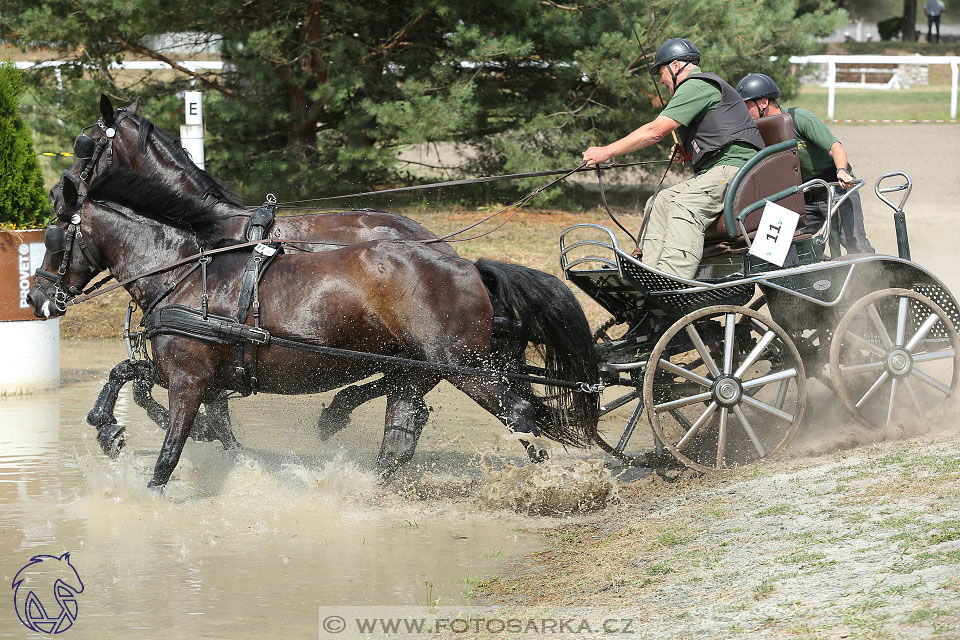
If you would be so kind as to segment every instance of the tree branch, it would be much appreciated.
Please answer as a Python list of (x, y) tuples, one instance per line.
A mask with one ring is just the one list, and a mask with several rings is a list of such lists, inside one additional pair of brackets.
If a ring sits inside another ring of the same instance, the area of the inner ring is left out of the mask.
[(360, 61), (361, 65), (367, 63), (373, 58), (383, 54), (397, 46), (404, 44), (406, 38), (425, 18), (427, 14), (433, 8), (432, 5), (410, 21), (399, 30), (387, 39), (386, 43), (375, 51), (364, 56)]
[(132, 52), (139, 53), (155, 60), (163, 62), (169, 65), (174, 69), (199, 81), (208, 87), (231, 97), (237, 97), (237, 93), (233, 90), (226, 87), (219, 83), (211, 81), (204, 75), (186, 68), (170, 58), (166, 56), (137, 43), (128, 40), (119, 34), (111, 33), (110, 37), (117, 41)]

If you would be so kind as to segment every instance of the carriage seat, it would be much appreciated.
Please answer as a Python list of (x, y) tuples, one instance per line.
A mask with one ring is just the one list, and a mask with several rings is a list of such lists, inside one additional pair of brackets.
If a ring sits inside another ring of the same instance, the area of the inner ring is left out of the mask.
[[(745, 164), (732, 181), (725, 200), (724, 213), (705, 231), (704, 259), (717, 256), (746, 253), (748, 248), (735, 222), (735, 216), (747, 206), (790, 187), (802, 184), (797, 145), (792, 117), (786, 113), (760, 118), (756, 123), (767, 146)], [(795, 193), (774, 202), (801, 214), (794, 240), (810, 237), (804, 231), (804, 201), (802, 193)], [(751, 239), (757, 230), (762, 213), (761, 209), (751, 213), (746, 219), (744, 225)]]

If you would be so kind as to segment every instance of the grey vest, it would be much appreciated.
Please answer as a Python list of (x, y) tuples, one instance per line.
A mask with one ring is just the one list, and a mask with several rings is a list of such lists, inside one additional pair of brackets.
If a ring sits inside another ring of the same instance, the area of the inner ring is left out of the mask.
[(700, 73), (688, 76), (681, 84), (691, 79), (701, 79), (717, 86), (721, 92), (721, 100), (717, 108), (710, 112), (698, 123), (678, 127), (678, 134), (691, 160), (694, 169), (698, 170), (707, 158), (732, 143), (739, 142), (752, 146), (759, 150), (766, 146), (743, 100), (737, 91), (714, 73)]

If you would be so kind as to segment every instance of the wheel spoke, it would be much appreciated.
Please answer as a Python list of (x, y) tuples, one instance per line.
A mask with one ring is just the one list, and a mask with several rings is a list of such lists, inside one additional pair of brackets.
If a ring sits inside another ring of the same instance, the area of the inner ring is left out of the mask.
[(721, 410), (719, 424), (717, 445), (716, 464), (717, 468), (723, 468), (724, 464), (726, 442), (727, 430), (727, 421), (729, 410), (727, 407), (722, 407)]
[(853, 338), (853, 342), (859, 343), (860, 347), (879, 357), (884, 358), (886, 355), (885, 351), (862, 337), (849, 330), (847, 330), (844, 336), (845, 337)]
[(730, 375), (733, 368), (734, 347), (735, 329), (736, 329), (735, 314), (729, 313), (725, 315), (725, 329), (723, 363), (723, 374)]
[(697, 330), (692, 323), (685, 327), (685, 331), (705, 364), (711, 375), (717, 377), (721, 374), (713, 358), (709, 352)]
[(766, 455), (764, 448), (745, 415), (743, 411), (739, 405), (735, 405), (733, 409), (743, 428), (758, 454), (759, 458), (764, 458)]
[(742, 402), (755, 408), (773, 415), (787, 421), (791, 421), (794, 419), (794, 415), (747, 395), (742, 396)]
[(936, 389), (945, 395), (949, 395), (951, 391), (950, 387), (942, 383), (931, 376), (914, 368), (910, 371), (910, 375), (915, 376), (919, 379), (935, 389)]
[(758, 342), (738, 368), (733, 377), (741, 378), (747, 369), (752, 366), (776, 335), (772, 330), (768, 330)]
[(894, 410), (896, 393), (898, 378), (891, 378), (890, 392), (886, 424), (889, 427), (892, 419)]
[(718, 407), (717, 402), (711, 402), (704, 412), (697, 419), (682, 438), (678, 442), (676, 446), (678, 450), (682, 450), (692, 439), (699, 431), (702, 427), (712, 416)]
[(898, 313), (895, 345), (903, 345), (906, 331), (906, 327), (908, 306), (908, 298), (904, 297), (901, 297), (898, 302)]
[(860, 409), (863, 405), (880, 387), (889, 377), (889, 373), (885, 370), (855, 405), (856, 409)]
[(918, 416), (924, 415), (925, 413), (919, 401), (912, 383), (909, 379), (905, 377), (902, 380), (907, 390)]
[(769, 374), (747, 381), (743, 381), (742, 385), (744, 389), (751, 389), (764, 386), (771, 383), (781, 381), (785, 381), (797, 377), (797, 370), (793, 368), (778, 372)]
[(885, 347), (889, 349), (893, 346), (891, 339), (880, 317), (875, 303), (871, 303), (867, 308), (868, 314), (873, 323), (874, 327)]
[(950, 349), (946, 349), (914, 355), (913, 360), (914, 363), (932, 361), (950, 358), (955, 358), (955, 352), (951, 347)]
[(845, 374), (861, 373), (884, 369), (887, 363), (880, 361), (882, 362), (874, 362), (855, 365), (841, 366), (839, 367), (841, 372)]
[(709, 391), (702, 393), (670, 401), (655, 405), (654, 409), (656, 413), (661, 413), (693, 404), (706, 401), (711, 399), (712, 395)]
[(775, 401), (774, 406), (779, 409), (782, 409), (786, 396), (789, 386), (789, 379), (785, 379), (780, 381), (780, 385), (778, 391)]
[(935, 313), (931, 313), (925, 320), (917, 332), (903, 348), (908, 352), (912, 352), (915, 347), (923, 340), (932, 328), (939, 318)]
[(657, 362), (657, 367), (685, 378), (708, 388), (712, 386), (712, 381), (707, 378), (673, 363), (668, 360), (662, 358)]

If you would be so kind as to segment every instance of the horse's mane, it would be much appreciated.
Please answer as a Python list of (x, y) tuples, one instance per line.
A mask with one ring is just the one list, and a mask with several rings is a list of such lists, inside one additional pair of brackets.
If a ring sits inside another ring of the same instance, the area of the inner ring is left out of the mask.
[(195, 233), (199, 242), (210, 245), (216, 244), (225, 239), (221, 224), (221, 218), (214, 213), (214, 205), (204, 206), (200, 199), (184, 195), (178, 188), (156, 178), (142, 175), (125, 168), (113, 167), (96, 178), (89, 190), (88, 197), (93, 200), (119, 204), (132, 210), (137, 214), (165, 225)]
[(186, 169), (208, 192), (219, 196), (222, 201), (235, 206), (243, 206), (242, 200), (238, 194), (224, 183), (196, 165), (178, 140), (142, 115), (130, 113), (138, 124), (138, 148), (141, 155), (146, 153), (149, 141), (152, 135), (160, 140), (171, 153), (178, 158)]

